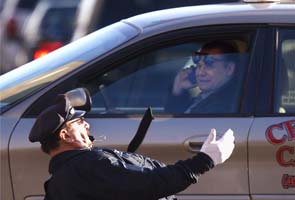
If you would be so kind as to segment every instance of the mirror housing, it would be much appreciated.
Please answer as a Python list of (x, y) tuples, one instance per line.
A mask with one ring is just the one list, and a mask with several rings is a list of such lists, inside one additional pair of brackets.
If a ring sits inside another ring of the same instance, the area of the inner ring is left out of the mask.
[(76, 109), (79, 110), (83, 110), (87, 112), (88, 112), (91, 110), (92, 104), (92, 100), (90, 94), (90, 92), (85, 88), (77, 88), (72, 90), (71, 90), (65, 93), (65, 94), (70, 101), (72, 106)]

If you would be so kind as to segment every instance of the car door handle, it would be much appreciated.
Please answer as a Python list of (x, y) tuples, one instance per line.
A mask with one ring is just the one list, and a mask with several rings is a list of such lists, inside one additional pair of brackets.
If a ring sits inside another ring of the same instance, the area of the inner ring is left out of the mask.
[(35, 196), (29, 196), (24, 199), (26, 200), (44, 200), (44, 196), (42, 195), (37, 195)]
[(192, 136), (184, 140), (183, 145), (185, 150), (192, 153), (199, 153), (204, 142), (207, 136), (208, 135), (194, 135), (196, 136)]

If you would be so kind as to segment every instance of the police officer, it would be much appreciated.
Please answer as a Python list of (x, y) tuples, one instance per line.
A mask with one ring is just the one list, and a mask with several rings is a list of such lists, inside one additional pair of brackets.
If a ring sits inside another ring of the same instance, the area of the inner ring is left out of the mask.
[(49, 172), (51, 176), (45, 183), (45, 199), (48, 200), (89, 200), (93, 199), (108, 200), (129, 200), (138, 199), (142, 200), (175, 199), (173, 195), (185, 189), (190, 185), (197, 182), (198, 176), (211, 169), (216, 165), (222, 163), (229, 158), (234, 148), (234, 139), (233, 132), (229, 129), (220, 140), (216, 140), (216, 130), (212, 128), (211, 132), (201, 148), (201, 152), (189, 159), (177, 162), (173, 165), (165, 165), (160, 162), (138, 154), (106, 149), (93, 148), (89, 130), (90, 126), (83, 118), (87, 111), (75, 109), (66, 95), (62, 94), (57, 97), (55, 103), (40, 113), (30, 132), (29, 139), (32, 142), (40, 142), (42, 150), (51, 156), (49, 167)]

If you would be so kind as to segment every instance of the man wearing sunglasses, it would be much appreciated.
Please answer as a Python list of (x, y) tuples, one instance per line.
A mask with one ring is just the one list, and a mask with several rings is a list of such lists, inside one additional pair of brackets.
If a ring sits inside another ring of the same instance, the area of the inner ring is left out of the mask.
[[(166, 109), (168, 112), (177, 113), (227, 113), (234, 112), (236, 108), (236, 95), (237, 87), (234, 82), (236, 71), (236, 58), (238, 51), (232, 44), (222, 41), (213, 41), (202, 46), (201, 50), (192, 54), (192, 60), (194, 64), (190, 68), (181, 70), (175, 77), (172, 89), (172, 94), (169, 99)], [(200, 92), (197, 96), (192, 97), (190, 93), (191, 89), (197, 87)]]
[(92, 147), (93, 137), (90, 137), (90, 125), (85, 121), (83, 117), (87, 112), (83, 110), (78, 110), (73, 107), (69, 98), (65, 95), (59, 95), (55, 103), (40, 113), (30, 132), (29, 139), (32, 142), (40, 142), (42, 150), (51, 156), (49, 167), (50, 178), (45, 184), (45, 200), (63, 200), (67, 199), (74, 200), (96, 199), (107, 200), (112, 200), (116, 199), (125, 200), (142, 199), (140, 200), (173, 199), (177, 199), (172, 195), (185, 189), (190, 185), (197, 182), (200, 175), (213, 168), (214, 166), (222, 163), (229, 158), (234, 148), (234, 138), (233, 131), (229, 129), (220, 140), (216, 140), (216, 130), (212, 128), (211, 132), (201, 148), (201, 152), (189, 159), (182, 161), (178, 161), (176, 164), (167, 166), (156, 160), (137, 154), (108, 149), (101, 149)]

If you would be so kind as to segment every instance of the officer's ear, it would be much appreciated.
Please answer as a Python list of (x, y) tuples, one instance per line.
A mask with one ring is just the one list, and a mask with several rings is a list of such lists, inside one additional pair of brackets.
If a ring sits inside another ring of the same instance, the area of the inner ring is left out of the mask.
[(68, 143), (70, 143), (74, 141), (74, 139), (72, 138), (70, 133), (64, 128), (60, 130), (59, 135), (60, 139), (65, 142)]

